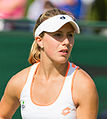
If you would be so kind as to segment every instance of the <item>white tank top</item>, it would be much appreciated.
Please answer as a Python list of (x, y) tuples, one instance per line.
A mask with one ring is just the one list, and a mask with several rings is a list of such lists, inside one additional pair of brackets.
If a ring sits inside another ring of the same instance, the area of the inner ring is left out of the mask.
[(76, 119), (76, 108), (73, 101), (72, 96), (72, 89), (73, 81), (76, 71), (77, 68), (78, 70), (78, 67), (71, 63), (69, 63), (64, 82), (61, 90), (59, 95), (55, 101), (51, 104), (46, 106), (42, 106), (34, 103), (31, 98), (31, 88), (34, 74), (37, 68), (38, 64), (39, 63), (32, 65), (29, 73), (28, 76), (26, 83), (21, 93), (20, 97), (21, 111), (22, 119)]

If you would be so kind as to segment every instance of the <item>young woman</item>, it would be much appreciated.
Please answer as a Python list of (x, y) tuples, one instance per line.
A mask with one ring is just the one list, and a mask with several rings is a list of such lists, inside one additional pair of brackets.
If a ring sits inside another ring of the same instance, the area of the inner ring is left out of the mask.
[(29, 61), (32, 65), (13, 76), (8, 83), (3, 96), (0, 103), (0, 119), (11, 119), (17, 109), (21, 104), (21, 114), (23, 119), (97, 119), (98, 103), (98, 97), (95, 85), (93, 81), (89, 75), (85, 71), (81, 69), (77, 66), (69, 62), (68, 59), (72, 50), (74, 43), (74, 33), (81, 33), (78, 25), (75, 21), (73, 16), (63, 11), (56, 9), (51, 10), (47, 11), (40, 16), (37, 21), (34, 30), (34, 37), (35, 39), (32, 45), (30, 54)]

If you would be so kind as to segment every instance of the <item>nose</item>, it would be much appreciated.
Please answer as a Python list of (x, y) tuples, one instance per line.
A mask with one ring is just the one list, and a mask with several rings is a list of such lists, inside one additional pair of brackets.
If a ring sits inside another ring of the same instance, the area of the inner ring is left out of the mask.
[(64, 39), (62, 43), (64, 45), (69, 45), (70, 43), (69, 39), (67, 37), (65, 38)]

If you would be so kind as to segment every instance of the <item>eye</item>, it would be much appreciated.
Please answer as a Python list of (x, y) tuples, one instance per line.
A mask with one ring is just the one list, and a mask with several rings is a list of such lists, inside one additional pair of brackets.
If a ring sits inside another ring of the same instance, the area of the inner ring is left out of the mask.
[(70, 33), (66, 36), (69, 38), (73, 38), (74, 35), (72, 34), (74, 33)]
[(57, 37), (62, 37), (62, 34), (60, 33), (55, 33), (54, 36)]

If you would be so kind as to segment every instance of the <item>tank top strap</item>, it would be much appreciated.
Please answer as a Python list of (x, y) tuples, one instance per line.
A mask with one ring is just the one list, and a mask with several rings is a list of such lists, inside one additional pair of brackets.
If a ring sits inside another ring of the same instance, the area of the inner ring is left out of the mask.
[[(68, 72), (66, 78), (65, 76), (65, 81), (60, 95), (61, 99), (66, 98), (71, 100), (70, 101), (70, 102), (74, 100), (72, 98), (72, 94), (73, 82), (75, 77), (76, 71), (78, 67), (79, 66), (77, 66), (72, 63), (68, 62), (69, 66)], [(66, 95), (66, 96), (65, 97), (65, 95)], [(63, 97), (64, 98), (62, 98), (62, 97)], [(72, 103), (73, 105), (73, 102)]]
[(20, 96), (21, 99), (22, 95), (26, 97), (27, 95), (29, 98), (30, 94), (30, 89), (33, 78), (37, 68), (39, 65), (39, 63), (36, 63), (32, 65), (30, 70), (25, 84)]

